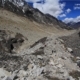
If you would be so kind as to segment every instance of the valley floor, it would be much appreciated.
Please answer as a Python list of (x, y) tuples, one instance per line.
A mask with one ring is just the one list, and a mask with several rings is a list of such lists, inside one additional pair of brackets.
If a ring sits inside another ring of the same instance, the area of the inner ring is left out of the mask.
[(71, 31), (70, 29), (70, 31), (62, 29), (56, 29), (54, 26), (56, 25), (52, 26), (48, 26), (36, 23), (37, 22), (31, 21), (28, 19), (24, 17), (19, 16), (13, 13), (3, 9), (0, 9), (0, 30), (7, 30), (11, 31), (15, 33), (19, 33), (23, 34), (27, 39), (28, 37), (28, 41), (27, 46), (31, 45), (31, 44), (40, 39), (46, 36), (52, 36), (50, 35), (59, 36), (66, 36), (74, 33), (76, 31), (74, 30)]

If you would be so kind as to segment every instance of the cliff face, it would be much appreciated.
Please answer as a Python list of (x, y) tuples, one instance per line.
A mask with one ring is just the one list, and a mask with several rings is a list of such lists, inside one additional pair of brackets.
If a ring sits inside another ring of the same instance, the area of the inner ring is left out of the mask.
[(41, 24), (51, 25), (55, 25), (55, 28), (57, 24), (57, 28), (61, 28), (59, 27), (66, 29), (72, 29), (66, 25), (66, 24), (61, 21), (58, 20), (54, 17), (48, 14), (44, 14), (37, 9), (35, 9), (28, 5), (27, 2), (26, 2), (23, 0), (8, 0), (4, 1), (6, 0), (1, 0), (0, 3), (0, 7), (4, 7), (3, 8), (13, 12), (19, 15), (25, 16), (25, 17), (29, 18), (29, 19), (37, 22)]

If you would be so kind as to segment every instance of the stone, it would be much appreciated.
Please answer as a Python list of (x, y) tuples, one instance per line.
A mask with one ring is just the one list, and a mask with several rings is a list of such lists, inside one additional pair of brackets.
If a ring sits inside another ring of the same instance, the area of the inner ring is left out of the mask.
[(0, 78), (0, 80), (6, 80), (8, 78), (6, 77), (2, 78)]
[(77, 60), (77, 66), (79, 66), (80, 68), (80, 60)]
[(42, 56), (38, 55), (37, 58), (42, 60), (44, 58)]
[(2, 77), (6, 77), (12, 75), (10, 73), (2, 68), (0, 68), (0, 79)]
[(67, 48), (68, 52), (73, 53), (73, 50), (71, 48)]
[(37, 76), (38, 76), (43, 72), (44, 68), (44, 67), (40, 68), (35, 69), (34, 73), (36, 77)]
[(12, 73), (8, 78), (8, 79), (15, 80), (19, 77), (17, 75), (16, 73)]
[(29, 64), (28, 67), (28, 69), (32, 69), (33, 68), (33, 64)]
[(54, 61), (52, 60), (54, 59), (50, 59), (49, 64), (53, 66), (55, 65)]
[(60, 64), (57, 65), (58, 68), (62, 68), (62, 65)]
[(60, 39), (58, 40), (62, 43), (64, 43), (64, 40)]
[(67, 57), (63, 56), (62, 55), (61, 59), (67, 60)]
[(7, 77), (6, 80), (14, 80), (9, 77)]
[(56, 49), (55, 49), (51, 51), (53, 52), (51, 53), (56, 53)]
[(80, 60), (80, 57), (76, 57), (77, 60)]
[(74, 78), (70, 76), (71, 77), (68, 79), (72, 80), (76, 80)]
[(26, 71), (22, 70), (20, 70), (18, 75), (19, 77), (23, 77), (26, 76), (27, 72), (26, 74)]

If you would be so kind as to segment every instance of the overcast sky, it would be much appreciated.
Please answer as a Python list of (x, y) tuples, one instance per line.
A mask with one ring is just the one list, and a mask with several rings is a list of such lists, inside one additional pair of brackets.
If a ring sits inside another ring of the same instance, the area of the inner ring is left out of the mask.
[(29, 4), (35, 8), (39, 9), (40, 11), (46, 14), (47, 13), (52, 15), (53, 16), (54, 16), (59, 19), (67, 23), (69, 22), (73, 22), (71, 21), (75, 22), (79, 22), (80, 20), (80, 0), (26, 0)]

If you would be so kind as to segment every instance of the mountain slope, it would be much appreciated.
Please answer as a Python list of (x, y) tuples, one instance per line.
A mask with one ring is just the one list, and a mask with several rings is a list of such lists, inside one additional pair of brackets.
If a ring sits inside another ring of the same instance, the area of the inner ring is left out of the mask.
[(61, 33), (62, 35), (65, 31), (66, 35), (69, 31), (68, 30), (58, 29), (54, 26), (56, 25), (52, 26), (48, 25), (48, 27), (45, 25), (36, 23), (35, 21), (32, 21), (26, 18), (15, 14), (9, 11), (5, 10), (1, 8), (0, 9), (0, 30), (6, 30), (11, 31), (15, 33), (17, 33), (17, 32), (22, 34), (26, 37), (28, 38), (27, 45), (25, 46), (29, 46), (30, 45), (41, 38), (43, 38), (43, 37), (52, 35), (56, 34), (56, 35)]
[(19, 15), (20, 15), (24, 16), (33, 21), (35, 21), (41, 24), (49, 25), (53, 26), (53, 25), (57, 28), (72, 29), (69, 27), (64, 23), (63, 22), (58, 20), (54, 17), (48, 14), (44, 14), (37, 9), (35, 9), (30, 6), (23, 0), (18, 1), (16, 0), (8, 0), (4, 1), (6, 0), (1, 0), (0, 3), (1, 7), (3, 7), (3, 8), (13, 12)]

